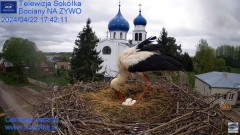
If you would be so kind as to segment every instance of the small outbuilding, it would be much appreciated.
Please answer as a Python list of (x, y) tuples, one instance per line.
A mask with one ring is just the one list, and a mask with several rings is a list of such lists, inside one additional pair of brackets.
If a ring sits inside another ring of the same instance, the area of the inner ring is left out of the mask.
[(224, 94), (226, 94), (214, 102), (215, 104), (223, 102), (230, 105), (235, 105), (239, 103), (240, 103), (240, 74), (223, 72), (217, 72), (213, 71), (215, 72), (204, 73), (204, 74), (195, 75), (195, 89), (202, 94), (208, 96), (213, 95)]
[(14, 71), (14, 67), (13, 63), (6, 61), (5, 59), (1, 58), (0, 61), (0, 70), (3, 72), (10, 72)]

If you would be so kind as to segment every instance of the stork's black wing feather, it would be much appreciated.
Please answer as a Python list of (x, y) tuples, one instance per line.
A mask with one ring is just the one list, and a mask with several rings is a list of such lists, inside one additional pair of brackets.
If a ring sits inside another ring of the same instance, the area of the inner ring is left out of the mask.
[(152, 36), (154, 37), (150, 37), (139, 44), (137, 45), (136, 49), (140, 49), (145, 46), (150, 44), (150, 43), (154, 42), (154, 41), (156, 38), (156, 36)]
[(129, 72), (137, 72), (154, 71), (160, 70), (163, 71), (184, 71), (184, 69), (182, 63), (176, 59), (172, 57), (162, 54), (154, 54), (146, 59), (139, 62), (134, 65), (130, 66), (128, 69)]
[[(155, 52), (157, 53), (149, 58), (148, 57), (148, 62), (143, 61), (138, 64), (137, 68), (139, 68), (138, 71), (145, 70), (151, 71), (152, 70), (184, 70), (182, 65), (182, 61), (178, 56), (174, 56), (170, 54), (167, 52), (166, 51), (162, 44), (151, 44), (156, 38), (156, 36), (152, 37), (150, 37), (139, 44), (138, 44), (136, 48), (138, 53), (140, 51), (146, 51)], [(156, 65), (152, 67), (145, 67), (142, 69), (141, 69), (144, 64), (146, 65), (146, 66), (150, 64), (149, 61), (154, 61), (153, 63), (157, 62), (156, 63)], [(160, 67), (156, 67), (157, 65), (161, 65)], [(158, 58), (160, 61), (156, 62)], [(132, 70), (132, 67), (129, 69)], [(146, 64), (147, 63), (149, 64)], [(151, 69), (148, 69), (149, 68)]]
[(138, 51), (149, 51), (160, 52), (164, 51), (164, 49), (162, 45), (158, 44), (148, 44), (150, 45), (146, 45), (138, 49)]

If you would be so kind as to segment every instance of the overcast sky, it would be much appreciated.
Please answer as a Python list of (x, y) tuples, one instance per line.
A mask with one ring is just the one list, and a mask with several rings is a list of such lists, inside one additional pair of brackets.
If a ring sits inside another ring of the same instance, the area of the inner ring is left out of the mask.
[[(142, 15), (146, 18), (147, 22), (146, 31), (148, 32), (148, 36), (159, 36), (162, 28), (165, 27), (169, 36), (173, 36), (177, 41), (177, 43), (182, 45), (182, 49), (191, 55), (195, 55), (196, 46), (201, 38), (206, 39), (210, 45), (215, 48), (223, 44), (240, 45), (240, 0), (121, 0), (121, 11), (123, 16), (130, 23), (130, 29), (128, 33), (128, 39), (132, 39), (132, 31), (134, 28), (133, 21), (139, 12), (139, 3), (142, 3)], [(63, 23), (54, 24), (48, 23), (39, 23), (35, 24), (27, 23), (0, 23), (0, 49), (1, 49), (6, 39), (14, 36), (26, 38), (35, 42), (40, 50), (46, 52), (73, 52), (74, 42), (78, 33), (83, 28), (88, 17), (92, 19), (92, 27), (98, 37), (102, 39), (106, 38), (107, 27), (110, 20), (117, 14), (118, 8), (118, 0), (75, 0), (82, 2), (82, 13), (77, 15), (68, 15), (68, 23), (63, 24)], [(10, 15), (13, 16), (22, 16), (20, 15)]]

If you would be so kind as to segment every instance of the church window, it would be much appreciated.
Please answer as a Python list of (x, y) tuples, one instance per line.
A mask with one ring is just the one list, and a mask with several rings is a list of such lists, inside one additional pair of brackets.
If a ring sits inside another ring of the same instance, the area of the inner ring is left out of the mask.
[(138, 41), (138, 33), (135, 33), (135, 41)]
[(113, 33), (113, 37), (115, 40), (116, 36), (116, 32)]
[(111, 48), (109, 46), (105, 46), (102, 51), (103, 54), (109, 54), (110, 56), (111, 52)]
[(120, 35), (120, 39), (122, 39), (122, 35), (123, 36), (121, 31)]
[(142, 41), (142, 33), (139, 33), (139, 41)]

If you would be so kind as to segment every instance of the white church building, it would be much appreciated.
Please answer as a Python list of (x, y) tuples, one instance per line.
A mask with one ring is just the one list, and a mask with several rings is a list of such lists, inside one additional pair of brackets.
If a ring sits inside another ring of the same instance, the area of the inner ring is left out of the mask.
[(99, 42), (97, 46), (97, 51), (100, 51), (100, 56), (103, 59), (102, 68), (99, 72), (100, 73), (105, 72), (104, 77), (105, 75), (105, 78), (115, 77), (118, 73), (117, 60), (117, 58), (120, 52), (126, 49), (134, 46), (146, 39), (147, 35), (145, 28), (147, 24), (147, 23), (146, 19), (142, 16), (141, 11), (141, 4), (140, 6), (139, 15), (135, 18), (133, 22), (135, 27), (134, 28), (132, 37), (133, 37), (131, 42), (127, 39), (127, 35), (130, 27), (128, 21), (123, 17), (121, 13), (120, 4), (119, 5), (119, 9), (117, 15), (109, 22), (108, 26), (108, 30), (110, 34), (110, 37), (107, 36), (107, 37)]

